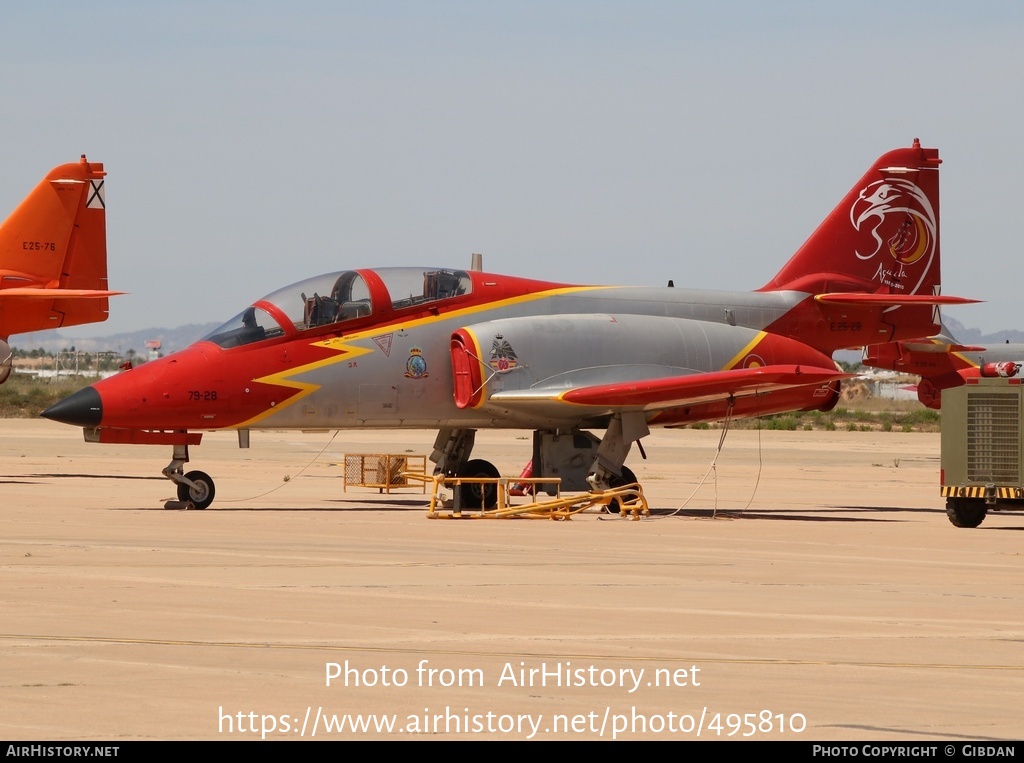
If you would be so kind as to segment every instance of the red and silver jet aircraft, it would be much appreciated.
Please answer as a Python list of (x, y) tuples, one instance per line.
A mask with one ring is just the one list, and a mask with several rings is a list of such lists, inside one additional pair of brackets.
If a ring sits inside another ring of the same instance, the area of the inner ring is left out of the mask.
[[(174, 457), (163, 473), (177, 484), (179, 499), (205, 509), (214, 498), (214, 483), (206, 473), (182, 470), (203, 430), (236, 429), (244, 446), (250, 429), (431, 428), (439, 430), (432, 456), (438, 474), (498, 476), (494, 465), (471, 458), (475, 432), (482, 428), (534, 429), (533, 476), (560, 476), (564, 489), (599, 489), (635, 481), (624, 461), (632, 445), (656, 426), (678, 427), (699, 422), (799, 410), (827, 410), (837, 403), (841, 374), (830, 357), (835, 350), (935, 334), (937, 305), (970, 301), (940, 295), (938, 152), (915, 143), (882, 155), (775, 277), (753, 293), (664, 288), (572, 285), (448, 268), (389, 268), (346, 270), (300, 282), (265, 296), (193, 346), (86, 387), (43, 412), (49, 419), (84, 427), (88, 441), (172, 445)], [(493, 504), (495, 494), (470, 492), (470, 500)]]
[(863, 361), (864, 365), (921, 376), (917, 389), (919, 401), (929, 408), (940, 409), (942, 390), (967, 384), (970, 379), (1004, 377), (1016, 377), (1024, 366), (1024, 344), (1014, 343), (972, 346), (959, 344), (944, 327), (937, 336), (870, 346), (864, 349)]
[(12, 352), (7, 340), (13, 334), (105, 321), (108, 314), (108, 297), (122, 293), (108, 291), (103, 164), (87, 162), (84, 154), (79, 162), (62, 165), (51, 170), (0, 226), (0, 384), (10, 376), (12, 364)]

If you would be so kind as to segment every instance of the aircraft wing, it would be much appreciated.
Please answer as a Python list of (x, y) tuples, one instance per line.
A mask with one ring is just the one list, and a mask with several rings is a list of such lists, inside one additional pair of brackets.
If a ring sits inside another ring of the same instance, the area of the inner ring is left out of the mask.
[(570, 388), (536, 388), (493, 393), (488, 401), (514, 409), (520, 407), (532, 410), (559, 410), (562, 414), (568, 406), (581, 406), (608, 412), (628, 410), (656, 411), (723, 400), (795, 387), (820, 386), (830, 382), (854, 376), (835, 369), (795, 365), (773, 365), (761, 367), (738, 369), (636, 381), (627, 381)]

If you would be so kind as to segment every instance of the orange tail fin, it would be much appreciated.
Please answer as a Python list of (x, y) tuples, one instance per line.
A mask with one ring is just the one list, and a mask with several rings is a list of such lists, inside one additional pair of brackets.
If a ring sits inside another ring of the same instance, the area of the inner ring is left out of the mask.
[(13, 334), (102, 321), (108, 316), (108, 297), (117, 293), (108, 290), (103, 164), (88, 162), (84, 155), (79, 162), (62, 165), (51, 170), (0, 226), (0, 340)]

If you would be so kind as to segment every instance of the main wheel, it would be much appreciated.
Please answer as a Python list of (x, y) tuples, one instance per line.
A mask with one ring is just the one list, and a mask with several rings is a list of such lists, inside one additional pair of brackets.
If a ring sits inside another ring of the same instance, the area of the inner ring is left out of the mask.
[(947, 501), (946, 510), (948, 519), (954, 526), (962, 528), (974, 528), (979, 526), (983, 521), (987, 513), (987, 508), (982, 499), (972, 499), (949, 497)]
[[(610, 488), (619, 488), (629, 484), (636, 483), (637, 479), (634, 473), (628, 467), (622, 466), (621, 471), (622, 473), (620, 477), (613, 477), (610, 481)], [(616, 514), (621, 513), (623, 500), (619, 498), (613, 498), (607, 506), (608, 512)], [(631, 501), (635, 498), (635, 494), (628, 494), (622, 497), (627, 501)]]
[[(470, 509), (488, 509), (497, 507), (497, 498), (498, 484), (490, 484), (468, 483), (459, 486), (461, 507), (465, 510)], [(459, 470), (458, 476), (463, 477), (496, 478), (500, 477), (500, 473), (495, 466), (486, 460), (475, 459), (467, 462)]]
[(206, 473), (199, 471), (192, 471), (184, 475), (186, 479), (190, 480), (195, 484), (194, 488), (181, 482), (177, 486), (177, 494), (179, 501), (190, 501), (198, 509), (206, 509), (213, 501), (215, 494), (215, 486), (213, 480)]

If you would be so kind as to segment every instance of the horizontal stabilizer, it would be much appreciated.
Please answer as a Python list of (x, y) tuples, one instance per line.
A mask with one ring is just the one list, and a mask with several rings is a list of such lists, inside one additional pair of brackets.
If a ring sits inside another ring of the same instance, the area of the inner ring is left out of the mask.
[(659, 410), (683, 405), (701, 403), (781, 389), (802, 386), (818, 386), (854, 376), (835, 369), (793, 365), (773, 365), (665, 378), (579, 387), (567, 390), (563, 388), (521, 390), (495, 393), (489, 398), (489, 402), (510, 406), (555, 403), (618, 409), (629, 407), (645, 410)]
[(913, 352), (934, 353), (941, 354), (951, 352), (985, 352), (986, 348), (982, 346), (975, 346), (944, 342), (937, 340), (922, 339), (920, 340), (904, 341), (899, 343), (905, 350)]
[(978, 303), (982, 301), (963, 297), (939, 295), (913, 294), (900, 295), (894, 294), (862, 293), (825, 293), (816, 295), (814, 299), (819, 303), (836, 304), (896, 306), (905, 305), (958, 305)]
[(0, 291), (0, 299), (15, 298), (38, 299), (65, 299), (69, 298), (94, 299), (111, 297), (125, 294), (126, 292), (97, 290), (75, 289), (18, 287)]

